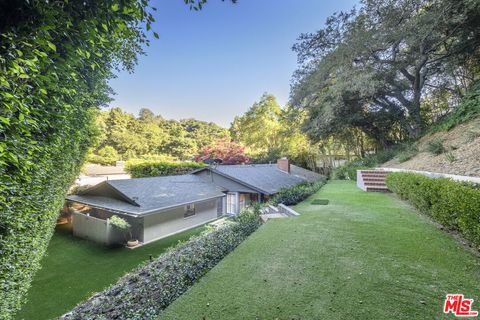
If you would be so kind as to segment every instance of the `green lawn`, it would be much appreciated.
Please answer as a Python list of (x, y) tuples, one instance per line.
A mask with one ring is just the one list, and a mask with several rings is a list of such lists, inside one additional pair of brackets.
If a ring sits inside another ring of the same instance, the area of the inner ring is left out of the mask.
[(39, 320), (57, 317), (72, 309), (77, 304), (88, 297), (93, 293), (101, 290), (110, 284), (115, 283), (118, 278), (152, 256), (157, 256), (173, 245), (203, 231), (205, 227), (199, 227), (152, 243), (133, 250), (124, 248), (107, 248), (89, 241), (73, 237), (68, 229), (60, 226), (57, 230), (51, 241), (47, 252), (48, 254), (43, 260), (41, 269), (36, 276), (29, 291), (27, 303), (17, 315), (17, 319)]
[[(462, 293), (475, 300), (474, 308), (480, 310), (480, 259), (468, 252), (449, 235), (439, 230), (391, 194), (365, 193), (350, 182), (335, 181), (326, 185), (320, 192), (295, 207), (302, 215), (295, 218), (272, 220), (264, 225), (221, 262), (185, 294), (178, 299), (162, 314), (161, 319), (381, 319), (443, 319), (442, 309), (445, 293)], [(310, 205), (313, 198), (330, 199), (327, 206)]]

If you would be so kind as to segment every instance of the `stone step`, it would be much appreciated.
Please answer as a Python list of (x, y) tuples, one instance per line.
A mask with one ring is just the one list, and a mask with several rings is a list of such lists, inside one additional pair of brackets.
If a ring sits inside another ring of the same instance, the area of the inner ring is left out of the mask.
[(389, 192), (388, 188), (385, 186), (386, 187), (377, 186), (371, 187), (367, 186), (365, 187), (367, 192)]
[(386, 187), (386, 184), (383, 182), (364, 182), (365, 187), (375, 187), (377, 186)]
[(384, 182), (385, 180), (385, 178), (383, 177), (363, 177), (363, 181), (368, 181), (375, 182), (379, 181), (380, 182)]
[(389, 172), (390, 171), (378, 170), (361, 170), (362, 173), (366, 173), (368, 174), (373, 173), (378, 174), (376, 173), (381, 174), (388, 174)]
[(387, 176), (387, 173), (363, 173), (362, 171), (362, 176), (367, 177), (367, 176), (378, 177), (383, 177)]

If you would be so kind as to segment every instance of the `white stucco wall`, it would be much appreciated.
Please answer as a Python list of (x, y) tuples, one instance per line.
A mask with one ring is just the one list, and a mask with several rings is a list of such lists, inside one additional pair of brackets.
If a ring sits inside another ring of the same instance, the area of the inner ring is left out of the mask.
[(183, 206), (153, 214), (144, 217), (144, 234), (143, 241), (146, 243), (177, 233), (214, 220), (218, 218), (217, 207), (218, 199), (212, 199), (203, 202), (195, 203), (195, 215), (190, 217), (184, 218), (185, 207)]

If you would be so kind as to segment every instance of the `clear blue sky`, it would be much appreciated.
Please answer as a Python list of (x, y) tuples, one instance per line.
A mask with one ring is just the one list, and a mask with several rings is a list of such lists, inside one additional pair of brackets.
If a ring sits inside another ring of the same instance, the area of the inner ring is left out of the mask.
[(168, 119), (196, 118), (202, 120), (215, 122), (227, 128), (235, 116), (244, 113), (265, 91), (274, 94), (283, 106), (288, 100), (291, 76), (296, 67), (296, 55), (292, 52), (291, 47), (301, 33), (315, 31), (322, 27), (327, 17), (335, 12), (352, 8), (359, 1), (353, 0), (241, 0), (236, 4), (226, 1), (210, 0), (201, 12), (192, 11), (180, 0), (152, 0), (152, 5), (158, 8), (154, 15), (156, 20), (153, 29), (159, 33), (160, 39), (152, 38), (150, 47), (146, 47), (147, 56), (141, 56), (134, 74), (123, 72), (110, 82), (116, 94), (111, 105), (136, 114), (141, 107), (146, 107)]

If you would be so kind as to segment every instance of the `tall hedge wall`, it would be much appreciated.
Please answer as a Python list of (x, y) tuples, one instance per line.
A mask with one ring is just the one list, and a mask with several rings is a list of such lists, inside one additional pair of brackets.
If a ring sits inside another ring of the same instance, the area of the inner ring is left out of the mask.
[(480, 248), (480, 186), (455, 181), (445, 178), (434, 179), (419, 174), (411, 173), (390, 173), (386, 179), (386, 183), (389, 189), (397, 194), (402, 198), (409, 201), (417, 208), (451, 230), (457, 230), (467, 239)]
[(0, 1), (0, 319), (10, 319), (20, 307), (53, 232), (56, 218), (61, 207), (68, 187), (73, 183), (95, 134), (92, 124), (98, 107), (106, 104), (109, 100), (108, 79), (112, 77), (112, 68), (120, 67), (132, 68), (141, 49), (140, 44), (147, 42), (141, 26), (150, 23), (146, 0), (103, 1), (73, 0), (69, 1)]
[(205, 164), (201, 163), (193, 162), (179, 162), (157, 161), (140, 161), (134, 160), (136, 161), (128, 161), (125, 168), (128, 173), (134, 178), (151, 177), (160, 176), (177, 175), (186, 174), (196, 169), (205, 167)]

